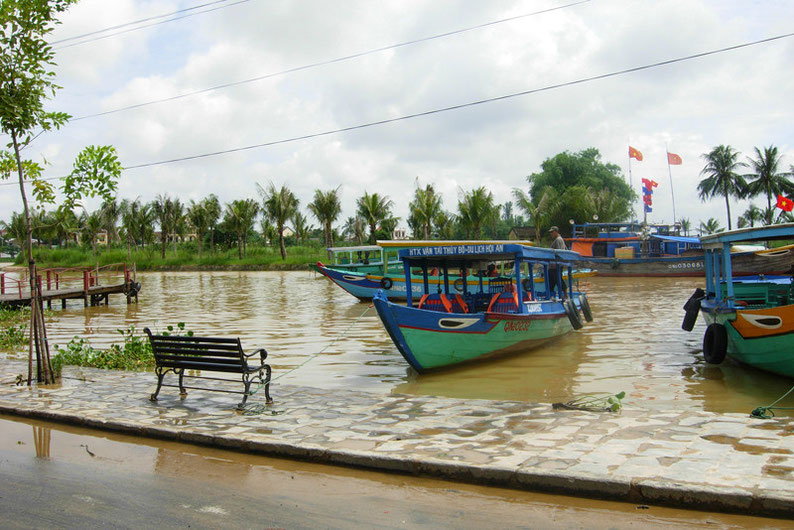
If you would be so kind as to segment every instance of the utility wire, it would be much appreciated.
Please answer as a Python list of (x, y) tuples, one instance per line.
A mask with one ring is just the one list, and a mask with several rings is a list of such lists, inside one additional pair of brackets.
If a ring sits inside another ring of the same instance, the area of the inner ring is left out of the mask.
[(164, 14), (137, 20), (118, 25), (105, 28), (80, 35), (70, 37), (50, 42), (50, 45), (60, 44), (66, 42), (80, 39), (98, 34), (123, 28), (128, 26), (140, 24), (141, 23), (168, 17), (185, 12), (191, 11), (216, 4), (228, 2), (230, 0), (217, 0), (192, 7), (179, 10)]
[[(396, 122), (484, 104), (576, 85), (683, 62), (784, 39), (794, 36), (794, 32), (736, 45), (630, 68), (580, 79), (495, 97), (397, 117), (316, 133), (231, 149), (172, 159), (129, 166), (122, 169), (130, 170), (204, 158), (309, 139)], [(64, 177), (52, 177), (40, 180), (55, 180)], [(0, 185), (11, 185), (16, 183), (0, 183)]]
[(341, 57), (297, 67), (248, 79), (227, 83), (182, 94), (123, 107), (111, 110), (78, 117), (70, 121), (75, 121), (102, 116), (156, 104), (185, 98), (213, 91), (250, 83), (314, 68), (342, 62), (392, 49), (398, 48), (459, 34), (490, 26), (563, 9), (590, 2), (592, 0), (581, 0), (575, 2), (543, 10), (488, 22), (435, 35), (407, 41)]
[(673, 64), (766, 43), (794, 36), (794, 32), (786, 34), (714, 50), (626, 69), (580, 79), (495, 97), (402, 116), (394, 118), (376, 121), (327, 131), (225, 150), (161, 161), (128, 166), (125, 170), (135, 169), (192, 160), (282, 144), (366, 128), (461, 109), (523, 96), (586, 83), (650, 69)]
[(178, 20), (189, 17), (207, 13), (217, 10), (222, 9), (250, 1), (248, 0), (238, 0), (237, 2), (216, 7), (195, 13), (191, 13), (161, 21), (124, 30), (109, 34), (96, 37), (73, 43), (60, 46), (54, 46), (53, 49), (63, 49), (105, 39), (126, 33)]

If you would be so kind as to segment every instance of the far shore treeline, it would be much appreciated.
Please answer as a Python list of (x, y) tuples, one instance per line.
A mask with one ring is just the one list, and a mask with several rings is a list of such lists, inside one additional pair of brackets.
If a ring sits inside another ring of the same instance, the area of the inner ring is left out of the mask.
[[(221, 203), (215, 194), (187, 203), (163, 193), (147, 204), (137, 199), (107, 200), (93, 213), (62, 206), (53, 210), (35, 209), (32, 216), (35, 258), (43, 266), (72, 266), (135, 261), (140, 269), (300, 268), (326, 257), (325, 246), (372, 244), (378, 239), (392, 239), (400, 219), (393, 215), (394, 202), (390, 197), (366, 191), (356, 200), (356, 215), (341, 220), (340, 188), (315, 191), (312, 201), (303, 207), (289, 187), (270, 184), (266, 187), (257, 186), (259, 196)], [(566, 151), (544, 161), (539, 172), (527, 176), (528, 190), (513, 189), (513, 200), (498, 205), (486, 187), (460, 191), (456, 211), (448, 211), (432, 184), (420, 185), (418, 177), (406, 221), (412, 239), (506, 239), (514, 227), (523, 239), (529, 237), (540, 243), (548, 227), (556, 224), (570, 235), (569, 219), (620, 222), (633, 219), (637, 194), (627, 185), (619, 165), (602, 162), (599, 150), (592, 148), (576, 153)], [(794, 171), (781, 172), (782, 158), (775, 146), (755, 150), (755, 156), (740, 162), (739, 153), (729, 146), (720, 145), (702, 156), (705, 162), (698, 191), (703, 202), (719, 196), (725, 200), (728, 225), (731, 229), (730, 198), (766, 198), (766, 208), (751, 205), (737, 220), (736, 227), (794, 221), (791, 213), (777, 209), (777, 196), (794, 194), (791, 178)], [(1, 221), (3, 250), (13, 252), (25, 238), (24, 215), (15, 212)], [(711, 233), (722, 230), (718, 220), (711, 218), (700, 222), (698, 233)], [(688, 235), (693, 228), (687, 218), (678, 219), (682, 232)], [(22, 253), (16, 261), (25, 262)]]

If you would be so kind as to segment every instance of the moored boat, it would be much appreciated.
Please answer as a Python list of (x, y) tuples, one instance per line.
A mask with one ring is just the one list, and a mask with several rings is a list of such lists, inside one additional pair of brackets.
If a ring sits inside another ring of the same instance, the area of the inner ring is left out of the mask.
[[(586, 296), (573, 290), (572, 266), (580, 258), (575, 252), (531, 247), (514, 244), (475, 244), (450, 247), (427, 247), (401, 250), (399, 255), (404, 265), (407, 300), (404, 305), (391, 302), (382, 290), (376, 293), (373, 302), (384, 326), (400, 352), (413, 368), (421, 372), (481, 359), (498, 354), (522, 352), (558, 338), (583, 325), (581, 311), (589, 322), (592, 316)], [(462, 292), (456, 292), (451, 281), (452, 272), (469, 270), (477, 262), (498, 262), (511, 264), (514, 275), (486, 283), (482, 277), (473, 290), (468, 282), (462, 282)], [(430, 283), (429, 270), (439, 269), (441, 280), (439, 284)], [(544, 281), (540, 289), (534, 280), (536, 275), (557, 281)], [(417, 282), (411, 270), (421, 269), (421, 281)], [(422, 295), (415, 296), (414, 283), (420, 283)], [(568, 279), (564, 288), (563, 277)]]
[[(705, 273), (704, 255), (700, 238), (680, 235), (679, 225), (642, 225), (635, 223), (586, 223), (582, 225), (574, 225), (573, 237), (569, 239), (571, 248), (582, 255), (582, 266), (595, 271), (599, 276), (620, 277), (703, 277)], [(794, 245), (769, 250), (760, 248), (732, 247), (733, 276), (743, 276), (762, 274), (785, 274), (794, 263)]]
[(699, 312), (707, 325), (703, 341), (704, 360), (712, 364), (720, 364), (727, 355), (742, 363), (764, 370), (794, 378), (794, 295), (791, 276), (772, 276), (760, 274), (752, 277), (736, 278), (734, 267), (736, 255), (731, 253), (731, 245), (742, 242), (759, 242), (794, 239), (794, 223), (729, 231), (700, 238), (705, 252), (704, 266), (706, 281), (705, 290), (698, 289), (685, 305), (686, 315), (681, 328), (691, 332)]

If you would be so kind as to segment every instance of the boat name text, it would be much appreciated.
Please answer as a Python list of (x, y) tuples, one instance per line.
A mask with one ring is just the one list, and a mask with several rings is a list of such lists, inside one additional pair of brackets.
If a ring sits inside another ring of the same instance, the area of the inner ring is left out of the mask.
[(409, 249), (409, 257), (435, 256), (451, 256), (464, 254), (481, 253), (499, 253), (504, 251), (504, 245), (498, 244), (485, 244), (481, 245), (460, 245), (420, 247)]

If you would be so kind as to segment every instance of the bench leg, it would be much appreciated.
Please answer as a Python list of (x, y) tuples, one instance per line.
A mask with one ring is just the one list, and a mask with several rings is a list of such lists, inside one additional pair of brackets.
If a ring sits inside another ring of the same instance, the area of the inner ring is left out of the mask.
[[(269, 365), (265, 365), (265, 369), (267, 373), (266, 379), (263, 380), (265, 383), (264, 389), (265, 387), (266, 403), (273, 403), (273, 399), (271, 397), (269, 393), (269, 388), (271, 377), (271, 368)], [(262, 378), (262, 374), (260, 370), (260, 379)]]
[(157, 401), (157, 397), (161, 388), (166, 370), (158, 367), (154, 370), (158, 378), (158, 382), (156, 390), (150, 397), (150, 401)]
[(184, 399), (187, 395), (187, 390), (183, 387), (183, 383), (184, 369), (180, 369), (178, 372), (179, 378), (179, 383), (180, 399)]
[(245, 404), (249, 396), (250, 386), (251, 382), (249, 376), (244, 373), (243, 378), (244, 389), (242, 401), (237, 406), (236, 410), (240, 411), (244, 410)]

